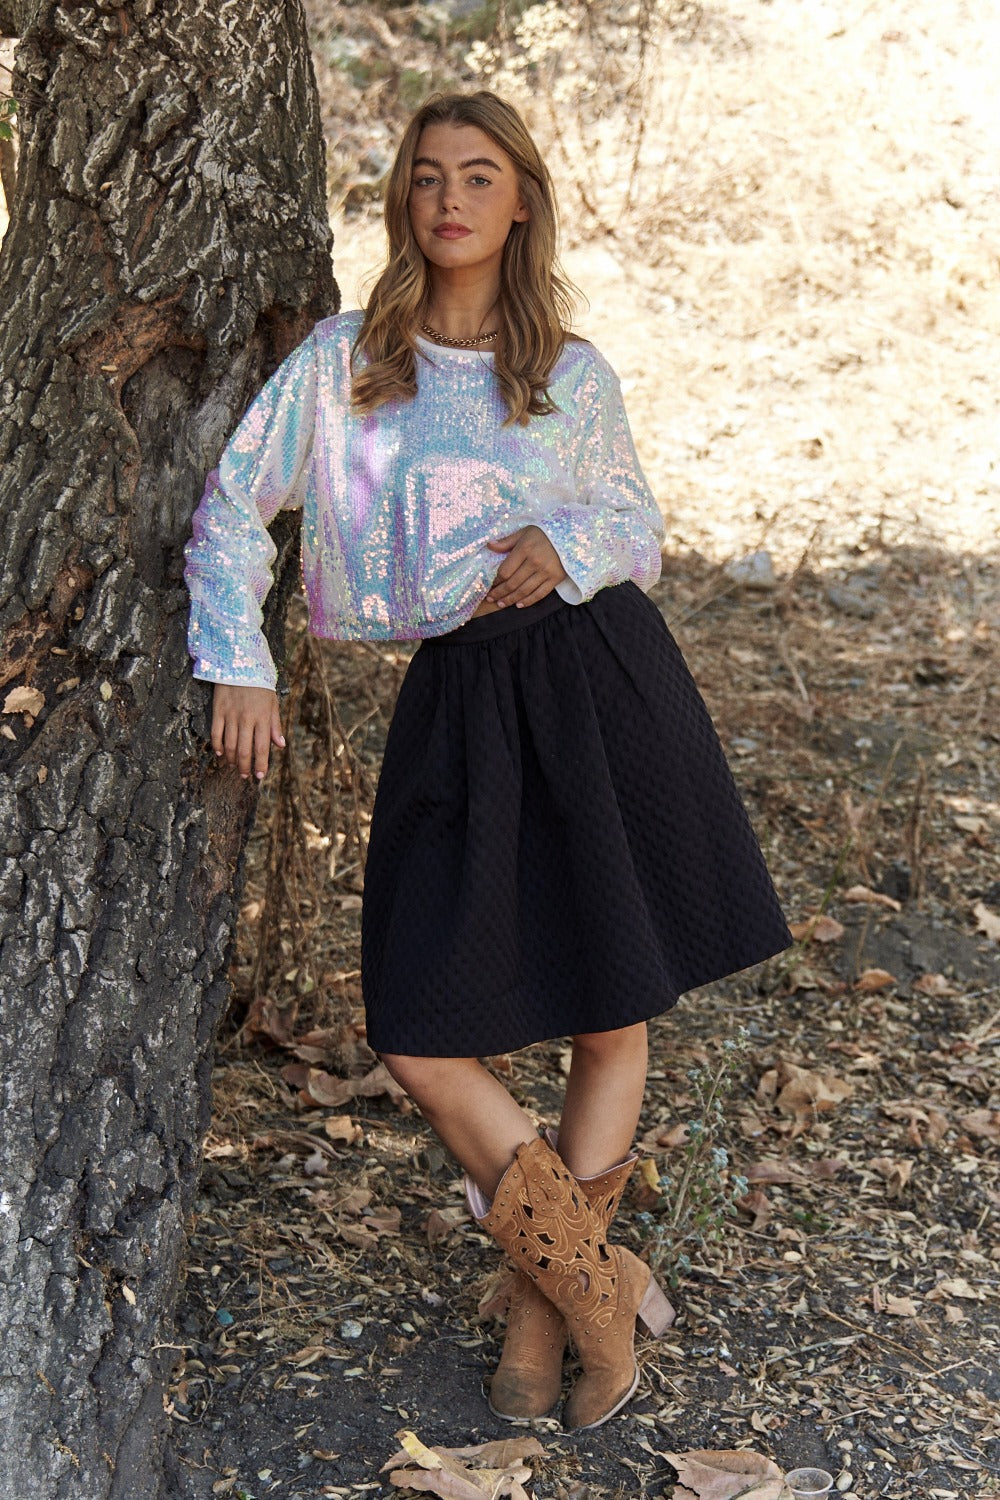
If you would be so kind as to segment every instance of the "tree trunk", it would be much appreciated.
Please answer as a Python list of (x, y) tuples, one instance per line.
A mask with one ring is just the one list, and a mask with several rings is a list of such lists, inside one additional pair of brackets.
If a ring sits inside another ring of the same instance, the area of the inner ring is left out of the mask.
[[(229, 432), (266, 375), (318, 318), (335, 310), (318, 105), (299, 0), (246, 0), (219, 8), (191, 0), (5, 0), (7, 16), (26, 20), (15, 75), (22, 143), (16, 209), (0, 255), (0, 628), (0, 1077), (0, 1497), (5, 1500), (158, 1496), (165, 1444), (162, 1387), (174, 1358), (172, 1322), (180, 1259), (209, 1111), (214, 1034), (225, 1003), (241, 851), (255, 804), (251, 784), (217, 767), (205, 742), (211, 691), (189, 675), (182, 551), (193, 506)], [(297, 534), (287, 514), (277, 536), (283, 564), (268, 613), (276, 637), (296, 571)]]

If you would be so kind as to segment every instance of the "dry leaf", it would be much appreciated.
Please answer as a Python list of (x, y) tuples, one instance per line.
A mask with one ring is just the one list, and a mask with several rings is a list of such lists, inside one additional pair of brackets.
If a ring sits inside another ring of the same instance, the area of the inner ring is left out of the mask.
[(995, 1142), (1000, 1143), (1000, 1109), (993, 1109), (983, 1108), (968, 1112), (960, 1116), (960, 1124), (970, 1134)]
[(306, 1101), (330, 1108), (338, 1108), (354, 1097), (372, 1097), (385, 1094), (401, 1109), (410, 1109), (410, 1102), (405, 1092), (391, 1076), (383, 1064), (379, 1064), (361, 1078), (339, 1078), (321, 1069), (301, 1064), (290, 1064), (281, 1070), (281, 1077), (293, 1087), (300, 1089)]
[(469, 1215), (462, 1207), (457, 1205), (443, 1209), (432, 1209), (424, 1223), (424, 1229), (427, 1235), (431, 1249), (445, 1239), (460, 1225), (468, 1221)]
[(833, 1181), (849, 1164), (845, 1158), (822, 1158), (806, 1161), (803, 1165), (803, 1173), (814, 1181)]
[(991, 940), (1000, 941), (1000, 916), (990, 910), (981, 902), (977, 902), (973, 909), (973, 914), (976, 919), (976, 931), (984, 933)]
[(767, 1159), (750, 1164), (745, 1173), (747, 1180), (752, 1183), (784, 1184), (801, 1181), (802, 1173), (798, 1167), (790, 1163), (774, 1159)]
[(348, 1115), (329, 1116), (323, 1123), (324, 1133), (333, 1141), (348, 1144), (354, 1144), (360, 1140), (363, 1134), (362, 1127)]
[(459, 1448), (450, 1448), (445, 1451), (460, 1459), (481, 1459), (485, 1465), (502, 1469), (523, 1463), (526, 1459), (544, 1456), (545, 1448), (537, 1438), (529, 1436), (519, 1437), (493, 1440), (477, 1445)]
[(943, 974), (937, 973), (928, 973), (922, 975), (913, 982), (912, 988), (917, 993), (935, 996), (952, 996), (958, 993), (954, 986), (950, 984)]
[(885, 1311), (891, 1315), (912, 1317), (918, 1314), (918, 1305), (912, 1298), (895, 1296), (887, 1293), (885, 1300)]
[(828, 943), (836, 941), (844, 935), (845, 928), (833, 918), (824, 915), (789, 924), (789, 929), (796, 941), (813, 941), (821, 943)]
[(678, 1123), (666, 1129), (659, 1131), (656, 1135), (656, 1145), (665, 1148), (672, 1148), (686, 1144), (689, 1138), (689, 1125), (685, 1123)]
[(401, 1224), (401, 1210), (394, 1206), (382, 1206), (365, 1215), (362, 1221), (362, 1226), (370, 1229), (379, 1234), (395, 1234), (399, 1232)]
[(250, 1005), (244, 1025), (244, 1029), (248, 1035), (258, 1035), (265, 1036), (281, 1046), (288, 1046), (292, 1040), (292, 1018), (283, 1013), (273, 1000), (263, 997), (256, 997)]
[(792, 1137), (797, 1136), (809, 1128), (818, 1113), (832, 1110), (854, 1093), (852, 1085), (829, 1071), (812, 1071), (780, 1060), (776, 1069), (768, 1071), (761, 1079), (758, 1092), (766, 1097), (771, 1091), (775, 1093), (775, 1106), (779, 1112), (793, 1117)]
[(771, 1216), (771, 1205), (764, 1191), (760, 1188), (756, 1188), (735, 1201), (737, 1207), (740, 1211), (752, 1216), (753, 1221), (750, 1227), (753, 1232), (759, 1232), (768, 1222)]
[(511, 1272), (502, 1268), (491, 1273), (487, 1279), (477, 1307), (477, 1315), (481, 1321), (505, 1318), (508, 1310), (512, 1283)]
[(897, 982), (895, 976), (883, 969), (873, 968), (864, 971), (859, 975), (854, 984), (854, 988), (857, 992), (866, 993), (871, 993), (894, 986)]
[(782, 1500), (790, 1494), (781, 1471), (771, 1460), (750, 1450), (692, 1450), (682, 1453), (666, 1453), (662, 1456), (678, 1471), (678, 1482), (673, 1491), (674, 1500), (737, 1500), (744, 1496), (759, 1500)]
[(985, 1294), (975, 1288), (964, 1278), (957, 1277), (945, 1279), (937, 1284), (926, 1296), (926, 1301), (943, 1301), (950, 1297), (971, 1300), (983, 1300)]
[[(433, 1493), (445, 1500), (483, 1500), (483, 1496), (508, 1497), (512, 1500), (530, 1500), (520, 1481), (531, 1478), (531, 1471), (523, 1463), (524, 1457), (540, 1455), (544, 1450), (535, 1438), (501, 1440), (464, 1448), (427, 1447), (413, 1431), (404, 1429), (396, 1435), (403, 1448), (384, 1465), (381, 1472), (389, 1472), (389, 1482), (396, 1487)], [(463, 1459), (479, 1460), (483, 1466), (470, 1468)]]
[(37, 715), (44, 706), (45, 701), (44, 694), (37, 689), (22, 685), (12, 689), (7, 695), (4, 701), (2, 712), (6, 714), (20, 712), (33, 715)]
[(884, 1157), (872, 1158), (867, 1164), (886, 1181), (889, 1197), (898, 1197), (909, 1181), (913, 1168), (913, 1162), (907, 1159), (897, 1160)]
[(359, 1224), (342, 1224), (337, 1226), (337, 1232), (339, 1236), (346, 1244), (364, 1251), (377, 1251), (379, 1244), (377, 1234)]
[(843, 893), (842, 899), (849, 902), (870, 904), (882, 906), (897, 912), (902, 910), (902, 905), (899, 901), (884, 893), (875, 891), (863, 885), (855, 885)]

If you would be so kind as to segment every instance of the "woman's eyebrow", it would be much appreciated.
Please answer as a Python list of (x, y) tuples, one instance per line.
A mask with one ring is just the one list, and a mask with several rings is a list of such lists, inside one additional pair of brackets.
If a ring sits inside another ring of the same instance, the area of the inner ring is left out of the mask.
[[(465, 170), (473, 166), (486, 166), (497, 172), (502, 172), (501, 166), (491, 159), (484, 157), (467, 159), (458, 164), (460, 170)], [(426, 157), (417, 157), (412, 164), (414, 169), (420, 166), (430, 166), (443, 171), (442, 163), (437, 159)]]

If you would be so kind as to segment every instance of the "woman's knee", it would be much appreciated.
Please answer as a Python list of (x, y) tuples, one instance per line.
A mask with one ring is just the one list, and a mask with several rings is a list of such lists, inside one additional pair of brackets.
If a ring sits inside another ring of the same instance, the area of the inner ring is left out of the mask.
[(420, 1107), (451, 1096), (454, 1090), (461, 1087), (464, 1070), (468, 1069), (470, 1060), (380, 1053), (380, 1060), (394, 1079)]
[(577, 1034), (572, 1039), (574, 1060), (578, 1055), (584, 1060), (591, 1060), (596, 1063), (603, 1064), (635, 1057), (645, 1056), (647, 1045), (647, 1033), (646, 1022), (610, 1031)]

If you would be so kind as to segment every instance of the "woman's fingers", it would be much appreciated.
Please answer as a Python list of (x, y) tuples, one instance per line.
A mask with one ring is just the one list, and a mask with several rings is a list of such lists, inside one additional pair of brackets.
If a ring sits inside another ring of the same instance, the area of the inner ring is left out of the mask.
[[(538, 601), (567, 576), (554, 546), (542, 530), (530, 524), (519, 533), (515, 533), (516, 540), (498, 569), (487, 597), (498, 606)], [(489, 544), (497, 550), (505, 550), (512, 537), (506, 537)]]
[(271, 743), (284, 747), (284, 743), (276, 694), (270, 689), (224, 684), (217, 684), (214, 691), (211, 739), (213, 750), (245, 778), (253, 774), (258, 779), (262, 779), (268, 768)]
[(256, 725), (254, 718), (241, 718), (239, 725), (236, 761), (237, 767), (242, 777), (247, 778), (251, 772)]
[(526, 607), (541, 601), (551, 593), (555, 585), (546, 579), (543, 583), (526, 596), (519, 598), (516, 602), (516, 607)]
[(508, 575), (501, 578), (498, 573), (490, 590), (489, 597), (495, 602), (513, 602), (519, 590), (529, 578), (534, 577), (539, 571), (534, 563), (526, 559)]

